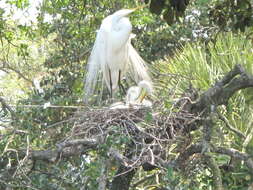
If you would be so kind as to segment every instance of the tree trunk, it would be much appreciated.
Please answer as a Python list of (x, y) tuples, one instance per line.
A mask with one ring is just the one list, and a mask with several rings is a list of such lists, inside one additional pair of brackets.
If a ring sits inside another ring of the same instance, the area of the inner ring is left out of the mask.
[(136, 170), (135, 169), (126, 167), (121, 165), (118, 170), (116, 174), (117, 177), (114, 178), (112, 182), (111, 190), (128, 190), (133, 177), (136, 172)]

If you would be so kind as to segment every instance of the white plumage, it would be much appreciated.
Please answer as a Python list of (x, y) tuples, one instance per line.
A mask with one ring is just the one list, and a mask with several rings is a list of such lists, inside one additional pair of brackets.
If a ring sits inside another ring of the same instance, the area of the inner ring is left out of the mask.
[(153, 90), (152, 88), (152, 84), (150, 82), (146, 81), (142, 80), (144, 81), (139, 82), (138, 86), (133, 86), (128, 89), (126, 97), (125, 103), (121, 102), (117, 102), (111, 105), (110, 108), (111, 109), (127, 109), (131, 107), (137, 107), (141, 106), (152, 107), (152, 102), (144, 98), (148, 95), (151, 95)]
[(90, 56), (88, 62), (88, 72), (86, 78), (85, 85), (85, 89), (84, 101), (87, 103), (90, 97), (94, 94), (94, 90), (98, 80), (99, 76), (101, 72), (104, 81), (109, 91), (113, 94), (116, 90), (121, 79), (125, 76), (127, 72), (129, 73), (131, 78), (137, 83), (141, 80), (151, 81), (146, 68), (145, 67), (145, 63), (138, 53), (134, 48), (131, 43), (131, 37), (132, 25), (127, 16), (131, 13), (137, 9), (124, 9), (118, 11), (104, 19), (97, 34), (95, 42)]
[(152, 85), (150, 82), (143, 80), (138, 83), (138, 86), (133, 86), (128, 89), (126, 99), (126, 104), (129, 105), (141, 105), (151, 107), (152, 105), (153, 104), (149, 101), (144, 99), (147, 95), (151, 95), (153, 90)]

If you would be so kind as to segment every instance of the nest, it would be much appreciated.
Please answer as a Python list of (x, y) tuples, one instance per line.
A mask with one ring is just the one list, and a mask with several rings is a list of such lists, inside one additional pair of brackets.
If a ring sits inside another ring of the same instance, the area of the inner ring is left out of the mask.
[[(133, 108), (121, 109), (108, 109), (110, 108), (96, 109), (80, 110), (75, 113), (75, 121), (73, 129), (71, 133), (72, 138), (91, 138), (95, 136), (105, 134), (112, 126), (123, 130), (135, 130), (149, 133), (150, 135), (154, 135), (154, 137), (166, 139), (171, 139), (177, 136), (181, 132), (186, 132), (188, 127), (192, 127), (195, 121), (201, 119), (194, 115), (187, 112), (179, 111), (181, 112), (162, 113), (153, 113), (152, 109), (148, 107), (131, 107)], [(161, 133), (162, 130), (165, 133)]]
[(149, 109), (145, 108), (136, 109), (132, 108), (126, 109), (116, 109), (102, 108), (104, 109), (83, 110), (76, 112), (75, 117), (79, 119), (75, 120), (74, 126), (71, 135), (72, 137), (85, 138), (91, 138), (99, 135), (103, 135), (108, 132), (112, 126), (117, 127), (120, 129), (129, 128), (133, 127), (137, 123), (142, 122)]
[(157, 110), (141, 105), (133, 105), (120, 109), (111, 109), (109, 108), (80, 110), (75, 113), (74, 126), (70, 136), (73, 138), (95, 138), (99, 136), (105, 136), (109, 134), (115, 134), (124, 136), (128, 135), (130, 139), (139, 139), (138, 141), (149, 143), (156, 141), (160, 144), (165, 141), (170, 141), (183, 134), (183, 136), (196, 127), (196, 121), (202, 120), (199, 116), (189, 113), (192, 103), (198, 96), (196, 90), (190, 87), (189, 91), (173, 104), (171, 110), (167, 109), (162, 100), (157, 100), (153, 102), (153, 108), (157, 107)]
[[(166, 154), (172, 144), (181, 136), (187, 134), (187, 128), (191, 126), (199, 118), (189, 113), (181, 111), (182, 112), (175, 112), (160, 114), (162, 113), (153, 113), (153, 109), (146, 107), (134, 107), (136, 108), (120, 109), (110, 109), (108, 108), (98, 109), (80, 110), (75, 113), (75, 118), (74, 126), (69, 136), (70, 139), (94, 139), (99, 140), (100, 144), (108, 144), (108, 146), (112, 146), (124, 154), (129, 157), (126, 153), (126, 146), (134, 147), (135, 151), (131, 153), (131, 157), (135, 157), (136, 163), (146, 167), (145, 170), (150, 170), (155, 164), (155, 157), (161, 159), (168, 159)], [(183, 149), (189, 144), (187, 138), (181, 138), (180, 140), (186, 143), (178, 149)], [(111, 143), (108, 143), (108, 139), (111, 139)], [(127, 139), (125, 141), (121, 139)], [(151, 168), (147, 166), (152, 166)]]

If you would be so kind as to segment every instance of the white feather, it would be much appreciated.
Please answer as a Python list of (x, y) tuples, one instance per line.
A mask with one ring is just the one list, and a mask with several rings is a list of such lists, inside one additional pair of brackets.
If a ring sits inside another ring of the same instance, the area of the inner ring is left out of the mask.
[(105, 60), (104, 57), (105, 57), (106, 41), (104, 33), (104, 31), (100, 30), (97, 33), (96, 39), (92, 50), (88, 61), (88, 71), (86, 77), (84, 90), (85, 94), (84, 95), (84, 99), (85, 103), (87, 103), (90, 97), (94, 92), (95, 87), (98, 79), (99, 73), (100, 69), (101, 71), (101, 66), (104, 65)]
[(140, 97), (141, 98), (140, 96), (143, 90), (148, 94), (146, 95), (151, 95), (152, 93), (152, 86), (150, 82), (143, 80), (138, 83), (138, 86), (133, 86), (128, 89), (126, 97), (126, 104), (131, 106), (132, 105), (143, 105), (149, 107), (151, 107), (153, 103), (147, 100), (143, 99), (141, 103)]
[(125, 76), (127, 72), (130, 73), (131, 78), (137, 83), (142, 80), (145, 80), (151, 82), (151, 80), (145, 67), (145, 62), (140, 56), (134, 48), (131, 43), (131, 37), (132, 26), (127, 15), (134, 11), (134, 9), (124, 9), (118, 11), (104, 19), (97, 34), (95, 43), (88, 61), (88, 72), (86, 77), (85, 86), (84, 102), (88, 103), (89, 98), (93, 95), (98, 79), (99, 74), (101, 70), (103, 76), (103, 80), (107, 86), (108, 90), (113, 93), (117, 89), (119, 80), (119, 74), (121, 79)]
[(129, 58), (129, 64), (130, 72), (132, 76), (136, 83), (137, 83), (142, 80), (149, 81), (151, 84), (151, 78), (150, 78), (147, 70), (145, 66), (146, 63), (145, 62), (140, 56), (136, 50), (134, 48), (131, 43), (128, 44)]

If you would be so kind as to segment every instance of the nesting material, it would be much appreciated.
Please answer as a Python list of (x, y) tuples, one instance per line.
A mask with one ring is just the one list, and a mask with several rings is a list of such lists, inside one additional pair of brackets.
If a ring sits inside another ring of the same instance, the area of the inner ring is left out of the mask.
[(187, 127), (194, 123), (194, 121), (199, 120), (200, 118), (186, 112), (180, 112), (162, 113), (153, 113), (151, 107), (145, 107), (135, 106), (133, 107), (129, 107), (118, 109), (103, 108), (101, 109), (92, 109), (80, 110), (75, 113), (75, 120), (73, 128), (71, 134), (71, 138), (92, 138), (98, 136), (116, 133), (133, 136), (140, 135), (141, 138), (145, 138), (148, 136), (153, 139), (165, 141), (166, 140), (172, 139), (180, 133), (187, 130)]
[(113, 109), (105, 108), (101, 109), (81, 110), (77, 112), (76, 113), (75, 117), (79, 119), (75, 120), (75, 121), (71, 136), (74, 137), (85, 137), (89, 138), (93, 137), (97, 135), (102, 135), (108, 132), (113, 127), (117, 127), (119, 130), (124, 128), (128, 126), (128, 127), (131, 126), (136, 128), (136, 124), (142, 122), (144, 122), (145, 115), (146, 115), (151, 111), (149, 108), (144, 107), (140, 108), (131, 108)]
[[(67, 139), (94, 139), (101, 144), (103, 144), (116, 150), (124, 156), (126, 147), (130, 146), (132, 151), (131, 156), (131, 162), (127, 163), (127, 167), (146, 166), (142, 169), (149, 170), (159, 165), (161, 159), (166, 160), (168, 151), (173, 143), (180, 141), (180, 147), (177, 147), (174, 151), (179, 152), (183, 151), (189, 143), (189, 138), (185, 138), (185, 134), (188, 126), (189, 127), (196, 122), (195, 121), (200, 119), (200, 118), (183, 111), (179, 112), (161, 113), (160, 112), (152, 113), (155, 111), (148, 107), (141, 107), (137, 106), (120, 109), (112, 109), (108, 108), (98, 109), (92, 109), (80, 110), (75, 113), (74, 125), (72, 130)], [(131, 166), (131, 163), (135, 163), (135, 165)]]

